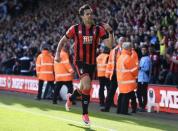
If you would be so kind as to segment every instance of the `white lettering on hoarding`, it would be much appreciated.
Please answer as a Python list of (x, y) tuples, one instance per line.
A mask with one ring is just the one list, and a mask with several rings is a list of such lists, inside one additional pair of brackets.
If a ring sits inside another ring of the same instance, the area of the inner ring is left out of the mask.
[(11, 79), (11, 77), (8, 77), (7, 80), (7, 87), (10, 88), (11, 88), (11, 82), (12, 84)]
[(38, 80), (35, 80), (25, 79), (25, 84), (24, 88), (27, 90), (32, 90), (37, 91), (38, 89)]
[(172, 91), (160, 90), (161, 98), (160, 104), (159, 102), (160, 107), (168, 107), (176, 109), (178, 109), (178, 91)]
[(99, 85), (95, 84), (93, 84), (92, 87), (93, 87), (92, 98), (99, 98), (98, 93), (99, 95)]
[(12, 88), (19, 89), (23, 89), (25, 79), (24, 81), (24, 79), (16, 78), (12, 78)]
[(75, 82), (73, 82), (73, 85), (74, 89), (79, 88), (79, 83)]
[(0, 77), (0, 87), (6, 87), (6, 78), (2, 77)]

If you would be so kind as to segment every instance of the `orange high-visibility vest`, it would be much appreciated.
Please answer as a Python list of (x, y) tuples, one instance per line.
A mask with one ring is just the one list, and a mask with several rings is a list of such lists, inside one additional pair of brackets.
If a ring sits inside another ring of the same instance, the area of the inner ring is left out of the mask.
[(48, 50), (43, 50), (41, 54), (39, 55), (38, 56), (36, 62), (36, 72), (38, 79), (46, 81), (54, 81), (54, 58)]
[(74, 72), (72, 68), (69, 60), (69, 56), (67, 52), (65, 52), (62, 48), (60, 55), (60, 60), (62, 60), (58, 63), (59, 62), (55, 62), (54, 66), (55, 76), (55, 81), (59, 82), (60, 81), (72, 81), (73, 79), (73, 74)]
[(105, 53), (101, 53), (97, 58), (96, 60), (97, 64), (97, 76), (100, 77), (105, 77), (106, 68), (108, 60), (109, 55)]
[[(116, 63), (118, 58), (119, 58), (120, 54), (120, 46), (119, 45), (117, 46), (113, 49), (111, 51), (109, 55), (109, 58), (108, 63), (106, 67), (106, 70), (105, 77), (110, 79), (111, 81), (114, 71), (114, 67), (115, 61)], [(115, 51), (118, 50), (116, 58), (116, 61), (114, 60), (115, 58)]]
[[(138, 60), (138, 56), (136, 51), (132, 48), (132, 54), (131, 57), (135, 61), (136, 65), (139, 68), (139, 60)], [(138, 72), (137, 72), (136, 79), (138, 77)], [(138, 71), (138, 70), (137, 71)]]
[(122, 93), (128, 93), (134, 90), (137, 86), (136, 81), (136, 77), (138, 74), (138, 65), (137, 67), (136, 63), (134, 59), (132, 59), (131, 54), (132, 56), (131, 52), (127, 51), (128, 50), (123, 49), (121, 54), (118, 60), (117, 61), (117, 78), (118, 86), (121, 94)]
[(136, 64), (137, 66), (139, 62), (138, 61), (138, 55), (136, 51), (134, 50), (136, 49), (132, 49), (132, 53), (131, 57), (135, 60)]

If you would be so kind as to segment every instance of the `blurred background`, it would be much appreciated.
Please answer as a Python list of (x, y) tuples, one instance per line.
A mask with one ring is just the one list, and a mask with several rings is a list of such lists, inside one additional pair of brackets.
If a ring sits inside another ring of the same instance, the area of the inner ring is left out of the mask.
[[(174, 84), (165, 80), (170, 71), (178, 72), (178, 63), (175, 67), (171, 67), (173, 56), (178, 56), (178, 0), (103, 0), (39, 0), (0, 0), (0, 74), (11, 74), (35, 76), (35, 60), (40, 51), (41, 44), (45, 43), (51, 45), (51, 50), (53, 54), (60, 39), (71, 25), (79, 22), (78, 14), (78, 10), (80, 6), (87, 3), (90, 4), (93, 9), (96, 23), (107, 22), (111, 25), (114, 31), (116, 43), (121, 36), (126, 37), (127, 41), (131, 41), (140, 58), (142, 56), (140, 48), (143, 44), (149, 45), (149, 53), (153, 63), (152, 72), (151, 83), (158, 84)], [(72, 46), (71, 47), (71, 54), (73, 53)]]

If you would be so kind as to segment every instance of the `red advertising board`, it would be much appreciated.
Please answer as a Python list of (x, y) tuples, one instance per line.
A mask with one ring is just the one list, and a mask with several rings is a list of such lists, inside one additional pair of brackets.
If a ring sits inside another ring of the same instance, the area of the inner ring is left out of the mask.
[(5, 75), (0, 75), (0, 89), (3, 90), (15, 91), (20, 92), (26, 93), (37, 94), (38, 86), (38, 80), (34, 77), (17, 76)]
[[(178, 90), (177, 88), (172, 86), (156, 85), (149, 85), (148, 90), (148, 103), (158, 103), (159, 107), (160, 107), (160, 111), (165, 112), (174, 113), (178, 113)], [(38, 86), (38, 79), (35, 77), (18, 76), (10, 75), (0, 75), (0, 90), (16, 91), (19, 92), (34, 94), (37, 94)], [(99, 91), (99, 86), (98, 81), (94, 81), (92, 82), (91, 101), (96, 102), (100, 101), (99, 100), (99, 95), (98, 97)], [(78, 88), (79, 86), (79, 80), (78, 82), (77, 80), (73, 82), (74, 88)], [(117, 91), (114, 99), (115, 103), (116, 104), (117, 104), (118, 92), (119, 91)], [(105, 89), (105, 94), (106, 96), (107, 92)]]
[(177, 113), (178, 113), (178, 89), (176, 87), (160, 85), (149, 85), (148, 92), (148, 105), (149, 103), (149, 102), (154, 103), (158, 103), (160, 108), (160, 111), (164, 112)]

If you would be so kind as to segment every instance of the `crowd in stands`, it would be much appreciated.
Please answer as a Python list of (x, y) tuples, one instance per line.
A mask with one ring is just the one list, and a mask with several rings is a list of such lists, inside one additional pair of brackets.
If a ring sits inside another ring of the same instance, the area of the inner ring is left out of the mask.
[[(78, 9), (80, 6), (86, 3), (90, 4), (94, 11), (96, 23), (107, 22), (113, 27), (116, 41), (122, 36), (126, 37), (127, 41), (131, 41), (134, 45), (134, 47), (138, 54), (140, 59), (142, 54), (141, 55), (140, 47), (145, 44), (149, 46), (149, 51), (152, 62), (152, 74), (150, 83), (159, 84), (172, 84), (171, 79), (177, 77), (171, 72), (178, 73), (177, 62), (175, 67), (171, 67), (171, 63), (174, 62), (172, 56), (178, 56), (178, 48), (176, 51), (176, 44), (178, 45), (178, 0), (121, 0), (117, 1), (111, 0), (71, 0), (66, 0), (62, 1), (54, 0), (6, 0), (0, 3), (0, 73), (7, 74), (27, 74), (34, 75), (35, 60), (40, 50), (40, 46), (45, 43), (51, 45), (51, 49), (53, 53), (55, 52), (59, 39), (63, 36), (65, 32), (71, 25), (79, 22), (79, 18), (77, 17)], [(23, 65), (24, 61), (29, 64)], [(21, 71), (27, 68), (28, 68), (25, 72)], [(29, 7), (26, 5), (32, 5)]]

